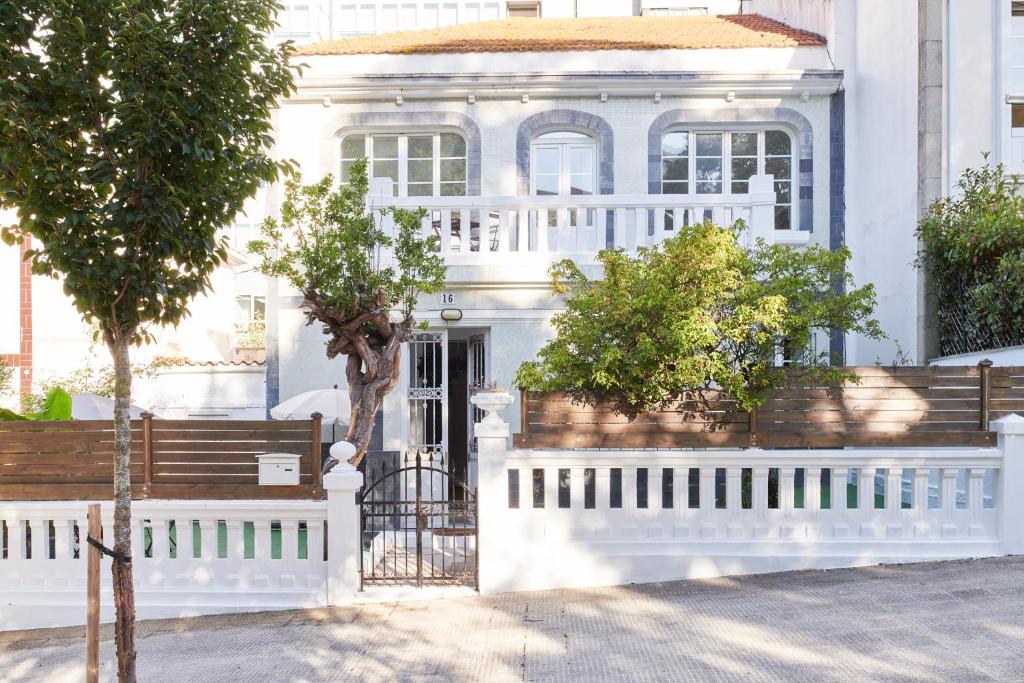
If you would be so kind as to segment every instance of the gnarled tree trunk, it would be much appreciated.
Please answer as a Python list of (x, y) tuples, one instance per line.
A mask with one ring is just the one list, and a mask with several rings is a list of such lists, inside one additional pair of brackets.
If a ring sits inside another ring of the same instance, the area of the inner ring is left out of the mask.
[[(131, 432), (130, 416), (131, 372), (128, 340), (123, 337), (107, 342), (113, 358), (115, 377), (114, 432), (114, 539), (113, 550), (119, 557), (131, 557), (131, 503), (130, 472)], [(131, 563), (116, 559), (112, 562), (113, 594), (115, 609), (115, 644), (118, 663), (118, 680), (122, 683), (134, 683), (136, 679), (136, 654), (134, 638), (135, 618), (135, 604)]]
[[(411, 313), (399, 322), (392, 322), (388, 311), (383, 306), (383, 295), (378, 295), (374, 306), (359, 312), (333, 310), (321, 303), (315, 293), (307, 292), (304, 303), (310, 321), (316, 319), (324, 324), (324, 333), (332, 336), (327, 345), (327, 357), (347, 356), (346, 375), (351, 406), (350, 425), (345, 439), (356, 446), (356, 453), (348, 462), (356, 467), (365, 455), (374, 427), (376, 414), (384, 398), (398, 383), (401, 369), (401, 345), (410, 339), (414, 321)], [(325, 469), (329, 470), (335, 461), (329, 460)]]

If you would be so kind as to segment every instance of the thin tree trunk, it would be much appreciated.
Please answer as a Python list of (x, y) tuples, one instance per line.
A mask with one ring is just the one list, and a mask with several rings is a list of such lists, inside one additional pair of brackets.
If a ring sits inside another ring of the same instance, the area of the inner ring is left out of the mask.
[[(109, 344), (114, 363), (115, 377), (114, 438), (114, 551), (121, 556), (131, 556), (131, 502), (130, 473), (131, 431), (130, 419), (131, 371), (128, 341), (122, 338)], [(135, 604), (131, 563), (116, 561), (112, 561), (113, 593), (115, 609), (115, 642), (118, 665), (118, 680), (122, 683), (136, 683), (136, 654), (134, 638), (135, 618)]]

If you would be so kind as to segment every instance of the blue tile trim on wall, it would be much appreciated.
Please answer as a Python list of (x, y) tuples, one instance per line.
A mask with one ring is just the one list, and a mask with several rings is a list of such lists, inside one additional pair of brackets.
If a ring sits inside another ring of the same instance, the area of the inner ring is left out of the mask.
[(809, 120), (798, 111), (785, 107), (763, 108), (740, 108), (727, 109), (676, 109), (667, 111), (658, 116), (649, 128), (648, 137), (648, 193), (661, 194), (661, 139), (668, 128), (682, 124), (731, 123), (787, 124), (796, 131), (795, 139), (798, 146), (800, 211), (799, 226), (800, 231), (813, 231), (813, 131)]
[(471, 118), (461, 113), (448, 111), (428, 112), (406, 112), (374, 112), (340, 113), (331, 119), (330, 129), (338, 139), (344, 136), (347, 129), (372, 128), (400, 128), (412, 126), (433, 127), (450, 127), (459, 129), (465, 137), (467, 149), (467, 193), (475, 197), (481, 194), (481, 137), (479, 127)]
[(582, 129), (594, 135), (597, 139), (599, 160), (598, 187), (599, 194), (614, 194), (614, 157), (613, 134), (611, 126), (600, 116), (576, 110), (557, 109), (537, 113), (527, 118), (519, 125), (516, 138), (517, 189), (519, 195), (528, 195), (530, 191), (530, 146), (534, 138), (546, 129), (556, 130), (559, 126)]
[[(830, 117), (829, 150), (830, 165), (829, 186), (830, 203), (829, 208), (829, 248), (835, 252), (845, 244), (845, 91), (841, 90), (830, 96)], [(833, 330), (830, 341), (830, 353), (837, 363), (845, 362), (845, 336)], [(844, 283), (838, 282), (834, 284), (838, 291), (843, 291)]]

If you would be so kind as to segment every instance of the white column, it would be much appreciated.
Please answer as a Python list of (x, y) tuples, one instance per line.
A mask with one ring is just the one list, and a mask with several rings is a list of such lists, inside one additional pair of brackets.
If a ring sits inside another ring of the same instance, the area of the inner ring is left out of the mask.
[(846, 520), (849, 468), (843, 467), (830, 467), (831, 476), (830, 489), (830, 501), (833, 524), (833, 535), (840, 538), (849, 536), (849, 526)]
[(914, 537), (927, 537), (932, 533), (929, 521), (929, 487), (930, 469), (919, 467), (914, 469), (913, 477), (912, 503), (914, 522)]
[(483, 421), (474, 425), (474, 434), (477, 438), (479, 467), (478, 528), (479, 541), (478, 584), (481, 593), (493, 593), (501, 590), (503, 577), (508, 578), (510, 567), (503, 567), (501, 543), (505, 537), (503, 526), (511, 513), (521, 513), (532, 506), (532, 469), (525, 468), (520, 471), (520, 511), (510, 511), (507, 507), (507, 454), (510, 426), (495, 412), (490, 413)]
[(323, 477), (323, 485), (327, 495), (327, 603), (332, 606), (350, 603), (361, 586), (359, 573), (361, 547), (359, 509), (356, 499), (356, 493), (363, 485), (363, 474), (343, 460)]
[(217, 521), (214, 519), (199, 519), (200, 541), (200, 557), (204, 564), (208, 564), (218, 557), (217, 525)]
[(713, 521), (716, 507), (715, 485), (716, 481), (716, 467), (701, 466), (699, 470), (699, 504), (701, 516), (700, 536), (706, 538), (714, 538), (716, 534), (716, 526)]
[(998, 445), (1003, 457), (1002, 469), (999, 473), (996, 504), (998, 521), (998, 531), (1003, 547), (1003, 552), (1010, 554), (1024, 554), (1024, 497), (1021, 493), (1024, 489), (1024, 417), (1015, 414), (992, 421), (991, 427), (998, 435)]
[(742, 467), (728, 467), (726, 473), (726, 506), (729, 513), (729, 522), (727, 526), (727, 537), (732, 538), (738, 538), (743, 536), (743, 525), (740, 520), (742, 513)]
[(942, 468), (941, 473), (940, 501), (942, 508), (941, 536), (954, 536), (958, 534), (958, 526), (954, 520), (956, 505), (956, 488), (959, 472), (959, 468)]

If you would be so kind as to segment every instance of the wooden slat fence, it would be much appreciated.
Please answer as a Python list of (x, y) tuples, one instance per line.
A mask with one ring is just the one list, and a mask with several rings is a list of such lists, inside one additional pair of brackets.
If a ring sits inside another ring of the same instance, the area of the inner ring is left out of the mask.
[(887, 367), (849, 367), (861, 380), (840, 385), (824, 385), (801, 380), (799, 371), (792, 372), (788, 386), (773, 393), (764, 406), (750, 414), (740, 409), (729, 396), (708, 392), (700, 402), (687, 396), (662, 410), (637, 415), (633, 420), (601, 402), (575, 402), (563, 393), (522, 394), (521, 433), (514, 436), (514, 446), (528, 448), (588, 448), (817, 447), (839, 448), (849, 446), (994, 446), (995, 438), (989, 422), (1014, 412), (1024, 414), (1024, 367), (995, 367), (983, 362), (977, 366)]
[[(285, 421), (185, 420), (156, 420), (148, 416), (132, 421), (131, 479), (133, 499), (304, 499), (323, 497), (320, 469), (320, 419)], [(0, 500), (110, 500), (113, 494), (113, 425), (111, 421), (74, 421), (66, 422), (0, 422)], [(300, 484), (296, 486), (259, 486), (257, 454), (278, 452), (300, 454)]]

